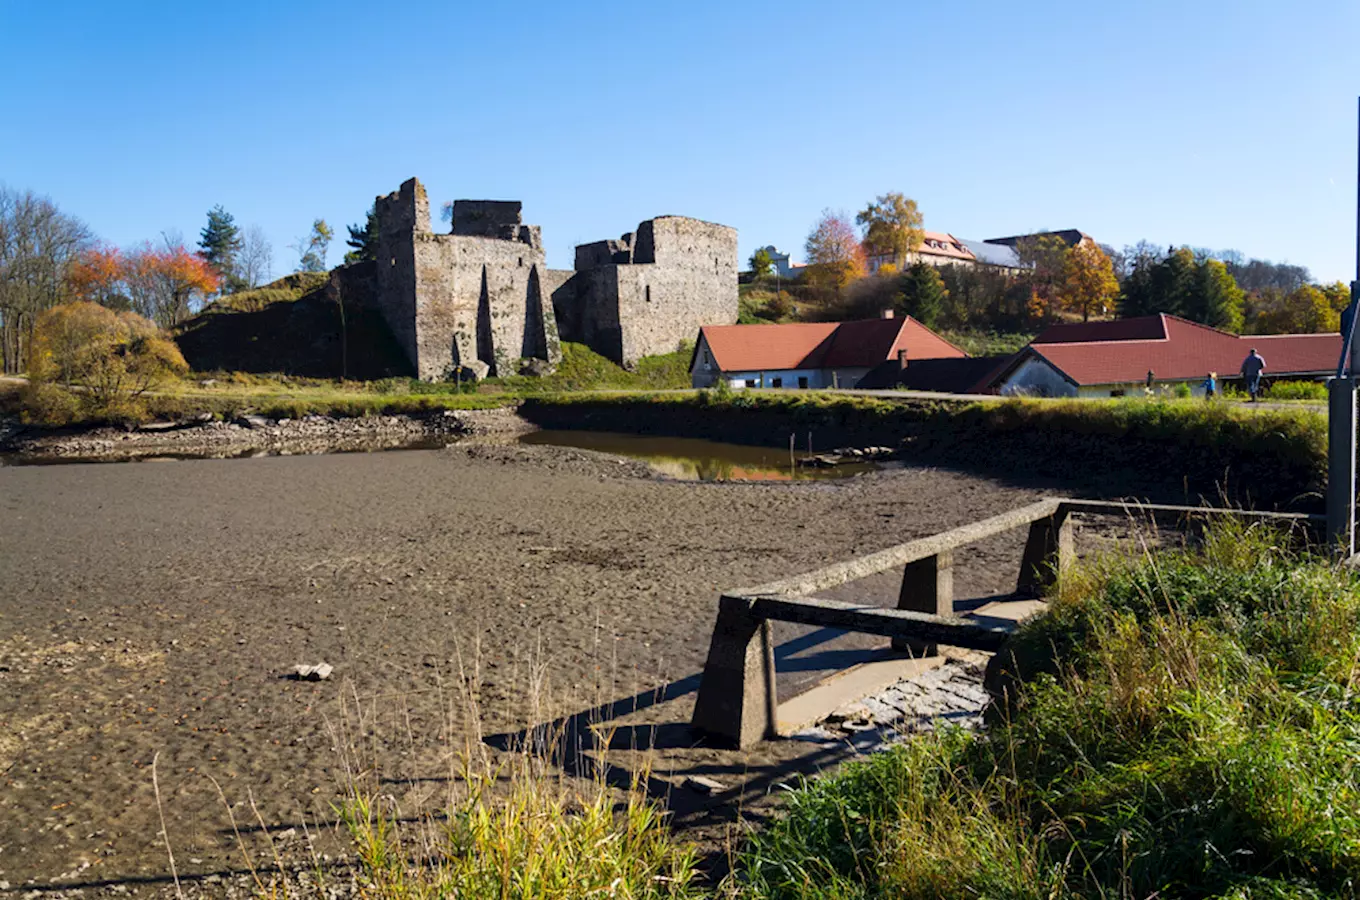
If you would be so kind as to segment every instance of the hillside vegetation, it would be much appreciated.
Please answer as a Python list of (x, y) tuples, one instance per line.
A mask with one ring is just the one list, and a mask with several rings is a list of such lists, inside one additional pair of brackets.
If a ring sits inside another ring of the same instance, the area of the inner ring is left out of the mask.
[(175, 329), (173, 337), (191, 368), (196, 371), (236, 371), (257, 374), (278, 373), (316, 378), (376, 379), (409, 373), (410, 367), (382, 317), (373, 310), (346, 301), (343, 308), (326, 292), (327, 273), (294, 273), (260, 288), (220, 297)]
[(1285, 534), (1224, 524), (1211, 530), (1203, 547), (1089, 564), (1066, 580), (1049, 614), (1023, 629), (1012, 643), (1015, 701), (981, 739), (958, 731), (922, 736), (791, 794), (785, 815), (754, 838), (741, 859), (741, 896), (758, 900), (971, 897), (1054, 898), (1101, 897), (1289, 898), (1354, 896), (1360, 877), (1360, 710), (1354, 693), (1355, 660), (1360, 657), (1360, 580), (1325, 559), (1287, 550)]

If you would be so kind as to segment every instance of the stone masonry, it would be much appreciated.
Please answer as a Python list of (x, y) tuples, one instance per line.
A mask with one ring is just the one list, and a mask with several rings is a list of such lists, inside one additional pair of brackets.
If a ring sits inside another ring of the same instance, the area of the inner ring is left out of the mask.
[(612, 360), (631, 367), (642, 356), (674, 352), (685, 341), (693, 341), (701, 325), (734, 323), (737, 318), (737, 232), (729, 227), (680, 216), (663, 216), (640, 223), (637, 230), (618, 239), (577, 246), (574, 271), (551, 295), (562, 339), (586, 344)]
[(520, 202), (459, 200), (454, 203), (451, 234), (432, 233), (427, 194), (417, 179), (410, 179), (397, 191), (374, 201), (380, 229), (371, 301), (378, 308), (420, 379), (443, 380), (460, 367), (482, 374), (514, 375), (527, 359), (553, 366), (560, 360), (560, 339), (580, 342), (620, 364), (631, 365), (643, 356), (674, 351), (706, 324), (731, 324), (737, 318), (737, 245), (735, 229), (672, 215), (646, 221), (617, 241), (604, 241), (577, 247), (574, 271), (547, 270), (539, 227), (522, 224)]
[(443, 380), (459, 367), (496, 375), (515, 374), (520, 359), (538, 359), (554, 365), (560, 358), (560, 348), (550, 302), (543, 285), (546, 266), (538, 227), (522, 225), (519, 202), (459, 201), (454, 205), (452, 234), (431, 233), (428, 200), (422, 184), (411, 178), (396, 192), (374, 201), (380, 227), (376, 299), (394, 335), (422, 380)]

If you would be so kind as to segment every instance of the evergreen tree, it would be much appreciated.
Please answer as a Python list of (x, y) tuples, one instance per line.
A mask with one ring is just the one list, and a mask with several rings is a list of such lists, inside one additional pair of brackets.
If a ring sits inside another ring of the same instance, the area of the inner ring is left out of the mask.
[(1199, 265), (1197, 292), (1197, 308), (1191, 318), (1214, 327), (1237, 333), (1243, 330), (1245, 293), (1241, 290), (1223, 262), (1215, 259), (1207, 259)]
[(201, 257), (221, 276), (223, 293), (233, 293), (248, 286), (238, 271), (238, 257), (243, 245), (242, 237), (233, 217), (219, 204), (208, 212), (208, 223), (202, 231), (199, 244)]
[(917, 262), (909, 267), (901, 280), (901, 291), (897, 298), (900, 309), (928, 327), (935, 327), (946, 310), (946, 304), (949, 296), (938, 269), (929, 263)]
[(346, 264), (376, 259), (377, 247), (379, 236), (379, 225), (375, 207), (370, 207), (366, 215), (366, 221), (362, 228), (355, 225), (346, 225), (350, 237), (345, 243), (353, 249), (346, 252), (343, 260)]

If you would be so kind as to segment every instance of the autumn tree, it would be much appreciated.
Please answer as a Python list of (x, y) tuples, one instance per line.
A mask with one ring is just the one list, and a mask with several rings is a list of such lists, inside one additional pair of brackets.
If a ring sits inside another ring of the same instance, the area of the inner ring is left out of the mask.
[(43, 402), (57, 385), (68, 392), (65, 407), (83, 406), (98, 416), (110, 418), (135, 418), (140, 414), (134, 404), (139, 397), (162, 380), (188, 371), (188, 367), (176, 344), (152, 322), (130, 311), (118, 312), (84, 300), (54, 307), (39, 315), (34, 334), (29, 407), (45, 411), (63, 407)]
[(68, 288), (74, 299), (95, 303), (115, 310), (127, 310), (132, 306), (125, 283), (126, 262), (122, 253), (117, 247), (97, 245), (79, 254), (72, 262), (67, 273)]
[(845, 217), (830, 210), (824, 210), (808, 237), (805, 246), (807, 261), (806, 279), (813, 285), (829, 287), (839, 290), (865, 274), (865, 261), (863, 248), (853, 227)]
[(890, 192), (880, 196), (856, 215), (856, 223), (864, 228), (863, 246), (866, 253), (875, 256), (889, 256), (899, 271), (905, 267), (908, 253), (919, 248), (924, 238), (923, 218), (915, 201), (898, 192)]
[(310, 272), (327, 272), (326, 260), (329, 244), (333, 236), (333, 232), (324, 219), (318, 219), (313, 222), (312, 230), (306, 238), (300, 238), (293, 246), (299, 253), (299, 271)]
[(944, 314), (949, 295), (937, 266), (924, 262), (916, 262), (899, 278), (900, 290), (898, 304), (899, 309), (929, 327), (936, 327)]
[(345, 253), (343, 260), (346, 264), (376, 259), (379, 236), (379, 224), (375, 205), (367, 211), (364, 225), (347, 225), (349, 237), (346, 242), (351, 249)]
[(1351, 299), (1351, 292), (1349, 286), (1343, 282), (1338, 281), (1330, 284), (1323, 285), (1319, 288), (1327, 300), (1329, 306), (1338, 316), (1338, 328), (1340, 313), (1346, 309)]
[(181, 245), (170, 246), (160, 251), (148, 243), (125, 255), (125, 282), (133, 310), (164, 328), (179, 324), (192, 313), (195, 300), (218, 291), (222, 283), (219, 274), (202, 256), (188, 251)]
[(1083, 242), (1067, 251), (1062, 257), (1063, 273), (1054, 295), (1059, 307), (1069, 312), (1080, 313), (1083, 321), (1088, 321), (1092, 312), (1104, 314), (1118, 296), (1119, 288), (1110, 259), (1100, 248), (1091, 243)]
[(1028, 317), (1034, 320), (1041, 321), (1051, 317), (1059, 304), (1059, 295), (1065, 282), (1066, 263), (1069, 247), (1061, 237), (1053, 234), (1040, 234), (1020, 241), (1016, 245), (1017, 256), (1025, 273), (1030, 296), (1027, 306)]
[(234, 218), (220, 204), (208, 212), (208, 223), (201, 232), (199, 244), (201, 255), (220, 277), (222, 289), (225, 293), (233, 293), (249, 286), (240, 274), (238, 257), (243, 248), (243, 241), (239, 228), (235, 225)]
[(1260, 292), (1264, 303), (1258, 310), (1252, 324), (1254, 332), (1268, 334), (1293, 333), (1321, 333), (1339, 331), (1339, 313), (1334, 310), (1328, 300), (1328, 295), (1315, 285), (1305, 284), (1286, 294), (1277, 290)]
[(17, 373), (25, 367), (37, 314), (65, 300), (67, 292), (67, 275), (70, 264), (91, 244), (90, 232), (82, 222), (61, 212), (52, 201), (31, 191), (18, 191), (0, 186), (0, 353), (5, 373)]
[(765, 248), (758, 249), (750, 258), (749, 262), (754, 278), (759, 279), (767, 276), (773, 271), (773, 261), (769, 253)]

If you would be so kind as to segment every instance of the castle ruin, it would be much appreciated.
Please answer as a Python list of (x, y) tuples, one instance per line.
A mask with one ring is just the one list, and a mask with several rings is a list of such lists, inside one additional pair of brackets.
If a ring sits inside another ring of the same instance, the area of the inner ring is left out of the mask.
[(695, 337), (701, 324), (733, 324), (737, 317), (737, 237), (735, 229), (684, 217), (665, 216), (645, 221), (620, 239), (577, 246), (573, 271), (547, 269), (539, 227), (522, 223), (520, 202), (459, 200), (453, 204), (451, 233), (437, 234), (431, 231), (428, 197), (422, 185), (413, 177), (395, 192), (374, 201), (380, 232), (368, 292), (420, 379), (441, 381), (460, 368), (495, 375), (515, 374), (525, 360), (539, 360), (553, 366), (561, 359), (560, 340), (583, 343), (617, 363), (630, 367), (642, 356), (672, 352)]

